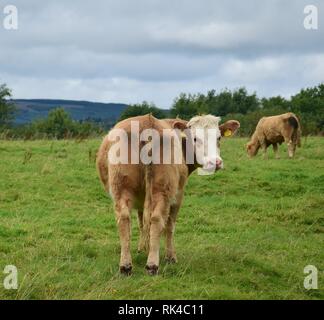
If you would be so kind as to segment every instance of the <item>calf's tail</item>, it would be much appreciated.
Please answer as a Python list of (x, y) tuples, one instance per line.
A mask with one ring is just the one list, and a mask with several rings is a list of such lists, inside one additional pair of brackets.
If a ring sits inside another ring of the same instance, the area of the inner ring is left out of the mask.
[(301, 129), (299, 121), (297, 117), (298, 116), (291, 116), (290, 118), (289, 116), (288, 122), (293, 129), (294, 127), (294, 131), (292, 137), (293, 142), (299, 147), (301, 147)]
[(152, 164), (149, 164), (144, 166), (145, 178), (145, 189), (146, 189), (144, 202), (143, 219), (143, 242), (145, 251), (149, 251), (150, 233), (151, 218), (152, 208)]

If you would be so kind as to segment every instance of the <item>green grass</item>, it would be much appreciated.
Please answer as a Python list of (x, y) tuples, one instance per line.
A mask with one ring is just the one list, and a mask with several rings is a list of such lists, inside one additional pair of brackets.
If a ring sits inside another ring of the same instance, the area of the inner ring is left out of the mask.
[[(324, 138), (309, 138), (293, 161), (287, 158), (285, 145), (280, 148), (282, 160), (275, 160), (270, 150), (268, 160), (264, 161), (260, 155), (252, 160), (247, 159), (244, 149), (245, 139), (225, 139), (222, 143), (222, 153), (226, 169), (213, 176), (191, 176), (187, 185), (185, 199), (176, 227), (176, 246), (179, 263), (175, 265), (167, 265), (162, 258), (159, 276), (149, 277), (144, 270), (146, 255), (135, 252), (138, 235), (136, 216), (133, 214), (133, 229), (132, 246), (134, 273), (131, 277), (124, 277), (118, 274), (119, 254), (119, 242), (111, 200), (105, 194), (98, 180), (93, 156), (101, 140), (91, 140), (80, 143), (69, 141), (0, 142), (0, 299), (222, 299), (324, 299)], [(1, 287), (5, 276), (2, 271), (7, 264), (17, 265), (19, 273), (19, 289), (7, 291)], [(305, 290), (303, 286), (304, 277), (303, 268), (310, 263), (319, 269), (319, 290)]]

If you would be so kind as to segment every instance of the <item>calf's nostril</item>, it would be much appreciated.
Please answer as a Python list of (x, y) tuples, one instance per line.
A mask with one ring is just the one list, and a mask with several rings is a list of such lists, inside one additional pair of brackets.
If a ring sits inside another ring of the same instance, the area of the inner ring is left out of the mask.
[(216, 162), (216, 166), (219, 167), (222, 165), (222, 160), (217, 159)]

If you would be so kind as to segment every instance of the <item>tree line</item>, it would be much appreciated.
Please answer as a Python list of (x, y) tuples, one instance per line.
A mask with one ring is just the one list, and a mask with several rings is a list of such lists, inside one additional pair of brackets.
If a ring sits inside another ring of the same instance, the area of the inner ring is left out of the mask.
[(28, 124), (24, 125), (14, 125), (13, 122), (18, 111), (16, 107), (12, 102), (8, 100), (11, 96), (11, 90), (4, 84), (0, 86), (0, 139), (65, 139), (72, 138), (83, 139), (103, 134), (103, 128), (94, 121), (89, 120), (81, 121), (76, 121), (72, 119), (71, 115), (62, 108), (59, 107), (49, 112), (47, 117), (45, 118), (35, 120)]
[(252, 134), (258, 122), (262, 117), (267, 116), (276, 115), (288, 112), (293, 112), (300, 118), (303, 129), (303, 133), (307, 135), (311, 134), (315, 135), (324, 133), (324, 82), (317, 86), (304, 89), (289, 99), (279, 96), (267, 98), (259, 98), (256, 93), (249, 94), (244, 87), (233, 90), (225, 89), (218, 93), (214, 90), (208, 91), (207, 94), (200, 93), (196, 94), (189, 94), (181, 93), (174, 101), (172, 107), (169, 111), (162, 110), (158, 108), (153, 104), (145, 102), (141, 105), (129, 106), (121, 116), (121, 120), (133, 116), (151, 113), (157, 118), (178, 117), (182, 119), (187, 120), (198, 114), (211, 114), (222, 117), (225, 122), (228, 119), (236, 119), (241, 122), (240, 135), (247, 136)]
[[(233, 90), (226, 89), (219, 92), (211, 90), (205, 94), (201, 93), (193, 94), (181, 93), (174, 101), (170, 110), (163, 110), (152, 103), (144, 102), (140, 104), (131, 105), (122, 112), (119, 121), (131, 117), (150, 113), (160, 119), (177, 117), (187, 120), (198, 114), (210, 114), (221, 116), (225, 122), (229, 118), (238, 120), (241, 124), (240, 135), (247, 136), (252, 134), (258, 121), (265, 116), (275, 115), (291, 111), (298, 115), (301, 121), (304, 135), (314, 134), (312, 135), (324, 134), (324, 82), (317, 86), (304, 89), (289, 99), (279, 96), (267, 98), (259, 98), (256, 93), (249, 94), (244, 87)], [(62, 108), (58, 108), (51, 111), (46, 118), (37, 120), (25, 125), (15, 126), (13, 122), (17, 111), (15, 105), (8, 100), (11, 96), (11, 90), (5, 85), (0, 85), (0, 138), (19, 138), (30, 139), (53, 138), (57, 139), (70, 138), (86, 138), (101, 135), (109, 129), (105, 124), (105, 119), (88, 119), (84, 121), (76, 121)]]

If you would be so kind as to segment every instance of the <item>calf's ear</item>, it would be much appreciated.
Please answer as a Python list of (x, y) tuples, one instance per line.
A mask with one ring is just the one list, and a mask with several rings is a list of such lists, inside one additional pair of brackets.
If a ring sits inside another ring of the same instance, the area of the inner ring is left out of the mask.
[(224, 137), (229, 137), (234, 135), (239, 128), (240, 127), (240, 123), (238, 121), (234, 120), (230, 120), (219, 126), (220, 132), (221, 130), (221, 135)]
[(182, 131), (185, 131), (183, 130), (187, 129), (187, 125), (186, 122), (182, 121), (180, 121), (176, 120), (173, 124), (172, 127), (173, 125), (173, 129), (178, 129)]

